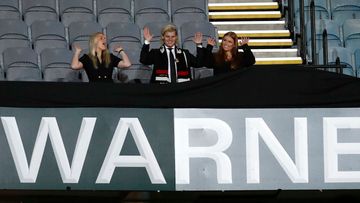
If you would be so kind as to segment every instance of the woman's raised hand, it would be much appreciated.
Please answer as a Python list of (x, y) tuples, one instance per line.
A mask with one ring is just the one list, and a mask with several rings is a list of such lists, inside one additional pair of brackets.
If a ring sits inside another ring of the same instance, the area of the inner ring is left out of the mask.
[(150, 29), (148, 27), (144, 27), (143, 33), (144, 37), (145, 40), (149, 42), (152, 40), (153, 36), (150, 32)]
[(246, 44), (248, 44), (249, 41), (249, 37), (241, 37), (240, 40), (240, 45), (242, 46)]
[(75, 44), (74, 42), (73, 47), (75, 51), (75, 52), (79, 53), (83, 50), (82, 49), (76, 42)]
[(217, 45), (216, 44), (216, 40), (212, 38), (208, 38), (207, 40), (207, 44), (213, 46)]
[(202, 42), (203, 36), (201, 32), (196, 32), (193, 39), (194, 43), (199, 44), (203, 43)]

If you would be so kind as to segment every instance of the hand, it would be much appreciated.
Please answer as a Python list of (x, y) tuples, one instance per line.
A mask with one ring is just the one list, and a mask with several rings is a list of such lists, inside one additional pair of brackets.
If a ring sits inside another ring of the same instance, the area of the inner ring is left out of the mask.
[(242, 37), (240, 38), (241, 42), (240, 40), (240, 45), (242, 46), (246, 44), (248, 44), (249, 40), (249, 37)]
[(121, 50), (125, 50), (120, 46), (116, 46), (118, 47), (114, 48), (114, 52), (115, 52), (119, 53)]
[(77, 43), (73, 43), (73, 47), (76, 53), (80, 53), (82, 50), (82, 49)]
[(148, 27), (144, 27), (143, 33), (144, 37), (145, 40), (149, 42), (152, 40), (153, 36), (150, 32), (149, 28)]
[(207, 40), (207, 44), (213, 46), (217, 45), (216, 44), (216, 40), (212, 38), (208, 38)]
[(201, 32), (196, 32), (193, 39), (194, 43), (199, 44), (203, 43), (202, 42), (203, 36)]

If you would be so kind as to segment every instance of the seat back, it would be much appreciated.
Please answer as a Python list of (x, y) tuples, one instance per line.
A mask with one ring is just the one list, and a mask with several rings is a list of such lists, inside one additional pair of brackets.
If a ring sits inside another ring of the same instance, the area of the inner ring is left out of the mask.
[(35, 21), (31, 26), (31, 35), (34, 48), (34, 49), (37, 53), (41, 53), (43, 49), (50, 48), (67, 48), (67, 42), (66, 37), (65, 28), (63, 24), (57, 21)]
[(93, 5), (93, 0), (58, 0), (59, 2), (59, 8), (61, 20), (63, 24), (67, 27), (72, 23), (81, 21), (82, 22), (87, 21), (91, 21), (95, 22), (95, 15)]
[(21, 18), (21, 14), (19, 5), (19, 1), (17, 0), (1, 0), (0, 3), (0, 19), (16, 19), (20, 20)]
[(31, 48), (25, 47), (16, 47), (14, 48), (9, 48), (5, 50), (3, 54), (4, 66), (4, 70), (6, 75), (6, 79), (10, 81), (38, 81), (42, 80), (41, 72), (38, 63), (38, 59), (37, 55)]
[(186, 22), (197, 20), (202, 21), (206, 21), (208, 20), (207, 11), (207, 7), (206, 0), (172, 0), (171, 3), (171, 13), (172, 21), (177, 27), (181, 27), (182, 24)]
[(75, 23), (71, 23), (69, 27), (69, 45), (71, 46), (74, 44), (72, 43), (76, 43), (83, 49), (89, 49), (89, 39), (92, 34), (98, 32), (102, 32), (102, 28), (101, 27), (98, 23), (92, 22), (73, 22)]
[(135, 0), (134, 3), (134, 11), (135, 23), (141, 28), (143, 28), (147, 23), (152, 22), (170, 22), (170, 18), (168, 10), (168, 0)]
[(104, 28), (110, 23), (113, 22), (133, 22), (133, 20), (131, 8), (131, 0), (99, 0), (101, 1), (96, 1), (97, 9), (97, 16), (99, 24)]
[(26, 23), (29, 27), (34, 21), (43, 20), (49, 20), (58, 21), (58, 16), (57, 9), (56, 0), (34, 0), (28, 1), (30, 0), (25, 0), (23, 1), (22, 2), (22, 12)]
[(106, 29), (107, 41), (110, 50), (113, 50), (115, 47), (120, 46), (127, 50), (130, 49), (132, 50), (141, 48), (142, 44), (141, 36), (141, 32), (139, 28), (136, 24), (132, 23), (110, 23), (107, 27)]

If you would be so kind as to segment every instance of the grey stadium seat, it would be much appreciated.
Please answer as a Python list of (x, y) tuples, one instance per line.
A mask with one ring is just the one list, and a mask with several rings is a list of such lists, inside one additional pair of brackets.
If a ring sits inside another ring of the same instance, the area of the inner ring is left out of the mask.
[(15, 47), (30, 47), (30, 41), (28, 35), (28, 30), (26, 24), (22, 21), (10, 19), (7, 20), (3, 19), (5, 20), (0, 20), (0, 55), (6, 48)]
[(343, 26), (344, 40), (345, 47), (349, 48), (352, 50), (354, 50), (360, 47), (360, 19), (349, 19), (351, 20), (346, 20)]
[(31, 35), (34, 48), (34, 49), (37, 53), (41, 53), (43, 49), (48, 48), (67, 48), (67, 43), (65, 31), (65, 28), (63, 24), (57, 21), (35, 21), (31, 26)]
[(191, 52), (189, 53), (195, 54), (196, 52), (196, 46), (194, 42), (193, 41), (194, 36), (196, 32), (201, 32), (203, 35), (203, 46), (207, 45), (206, 44), (207, 39), (210, 38), (217, 39), (216, 34), (216, 30), (214, 26), (210, 22), (204, 21), (193, 21), (195, 22), (190, 22), (184, 23), (181, 27), (180, 31), (181, 35), (181, 42), (183, 49), (187, 49)]
[(73, 22), (82, 21), (94, 21), (95, 23), (95, 18), (93, 4), (93, 0), (59, 0), (59, 10), (62, 23), (67, 27)]
[(74, 53), (68, 50), (69, 49), (59, 48), (52, 48), (48, 49), (45, 49), (41, 54), (41, 65), (43, 73), (44, 79), (44, 81), (67, 82), (80, 82), (80, 72), (76, 70), (71, 69), (71, 62), (73, 54)]
[(6, 49), (3, 53), (4, 66), (4, 70), (6, 75), (6, 79), (9, 81), (42, 81), (41, 71), (38, 64), (38, 59), (37, 55), (31, 48), (25, 47), (17, 47), (11, 48)]
[(17, 0), (1, 0), (0, 3), (0, 19), (16, 19), (20, 20), (21, 18), (21, 14), (19, 5), (19, 1)]
[(99, 24), (104, 28), (110, 23), (113, 22), (134, 22), (133, 19), (131, 9), (131, 0), (98, 0), (97, 3), (97, 16)]
[[(328, 54), (328, 63), (329, 65), (333, 65), (336, 64), (336, 59), (338, 56), (340, 60), (340, 64), (344, 65), (347, 67), (343, 69), (343, 74), (349, 75), (351, 76), (355, 76), (354, 66), (352, 60), (352, 54), (351, 50), (343, 47), (329, 47)], [(323, 57), (324, 56), (320, 55), (319, 60), (320, 64), (323, 64)], [(336, 71), (333, 69), (329, 70), (332, 71)], [(322, 52), (322, 49), (319, 51)]]
[(135, 0), (134, 3), (134, 11), (135, 23), (141, 28), (143, 28), (145, 24), (146, 24), (150, 22), (167, 22), (171, 21), (168, 10), (168, 0)]
[(339, 23), (340, 25), (344, 23), (346, 20), (351, 19), (360, 18), (360, 1), (358, 0), (331, 0), (331, 7), (332, 19)]
[(72, 46), (74, 42), (75, 43), (79, 44), (82, 49), (88, 49), (89, 47), (88, 43), (89, 39), (90, 36), (94, 33), (98, 32), (102, 32), (102, 28), (98, 23), (92, 22), (73, 22), (75, 23), (71, 23), (69, 27), (69, 42), (70, 46)]
[(140, 49), (134, 49), (132, 50), (127, 50), (127, 54), (132, 64), (133, 65), (129, 68), (123, 69), (118, 69), (118, 80), (123, 83), (149, 83), (151, 78), (152, 70), (153, 69), (140, 63), (139, 58), (140, 60)]
[(205, 0), (171, 0), (171, 13), (172, 21), (177, 27), (181, 27), (182, 24), (186, 22), (197, 20), (202, 21), (206, 21), (208, 20), (207, 11), (207, 1)]
[(116, 46), (120, 45), (121, 46), (125, 49), (137, 49), (141, 48), (142, 44), (141, 36), (141, 32), (139, 28), (136, 24), (132, 23), (110, 23), (107, 27), (106, 29), (107, 41), (110, 50), (113, 50)]
[[(330, 19), (330, 5), (329, 5), (327, 0), (316, 0), (315, 2), (314, 0), (315, 6), (315, 18), (318, 19)], [(294, 1), (295, 5), (295, 22), (296, 28), (298, 31), (299, 33), (300, 27), (300, 12), (299, 1), (297, 0)], [(311, 0), (304, 0), (305, 18), (305, 22), (308, 22), (310, 19), (310, 6)]]
[(29, 27), (34, 21), (41, 20), (50, 20), (57, 21), (59, 20), (56, 5), (56, 0), (23, 0), (22, 3), (22, 12), (26, 23)]

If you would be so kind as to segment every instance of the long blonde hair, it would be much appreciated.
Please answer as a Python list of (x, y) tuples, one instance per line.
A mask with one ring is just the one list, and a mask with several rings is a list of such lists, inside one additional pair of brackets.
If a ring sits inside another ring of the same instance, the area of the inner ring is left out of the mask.
[[(238, 38), (236, 33), (234, 32), (227, 32), (223, 37), (223, 38), (227, 36), (233, 39), (234, 41), (234, 47), (231, 51), (232, 56), (232, 60), (230, 62), (231, 66), (230, 64), (231, 69), (235, 69), (238, 68), (238, 64), (239, 62), (237, 57), (236, 57), (238, 54)], [(218, 64), (223, 64), (225, 63), (225, 59), (226, 57), (225, 52), (222, 47), (222, 43), (224, 42), (221, 42), (221, 44), (219, 48), (219, 50), (215, 55), (215, 63)]]
[[(98, 68), (97, 63), (96, 46), (95, 41), (99, 34), (100, 35), (105, 35), (101, 32), (96, 32), (90, 36), (89, 43), (89, 52), (88, 54), (93, 64), (93, 65), (96, 69)], [(102, 62), (105, 62), (105, 67), (109, 67), (110, 61), (111, 61), (110, 56), (110, 51), (107, 49), (106, 49), (102, 51), (101, 56)]]

